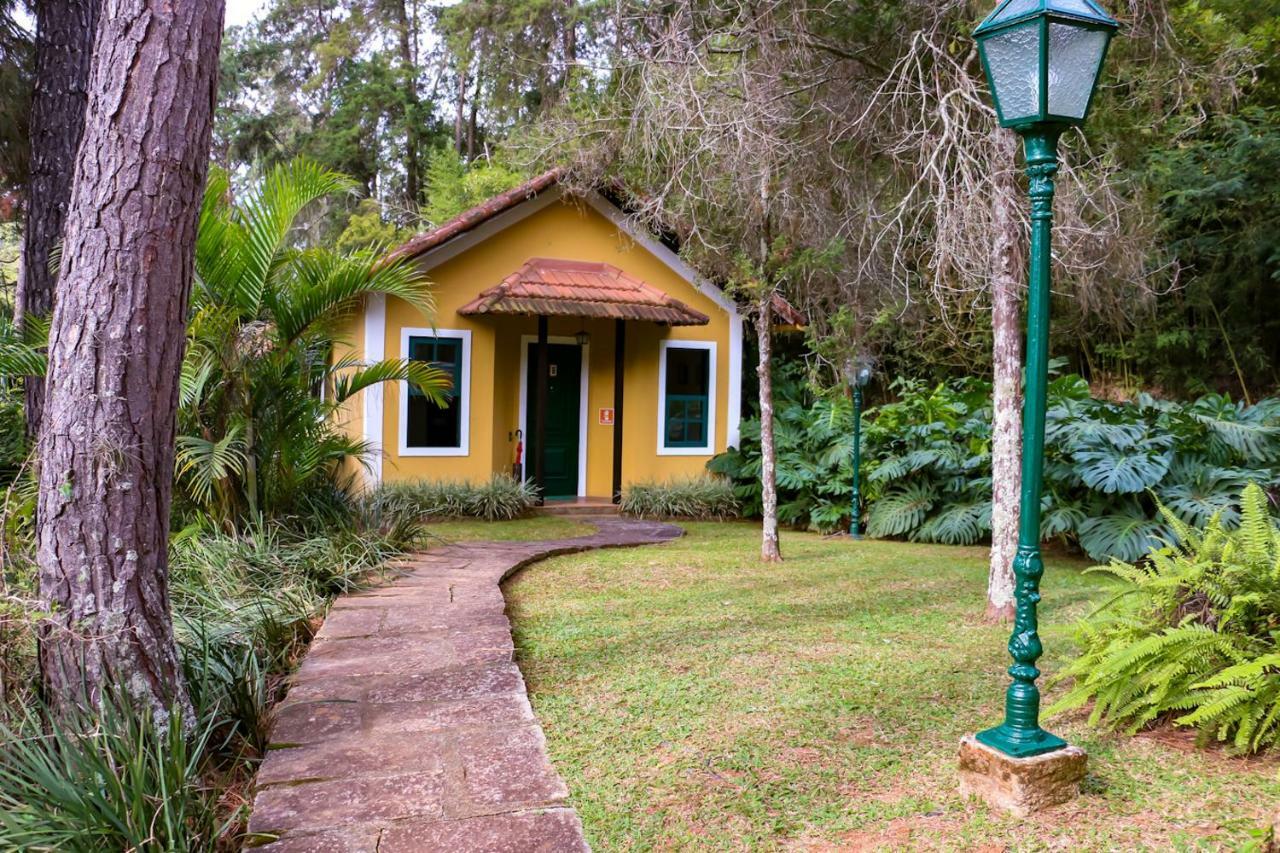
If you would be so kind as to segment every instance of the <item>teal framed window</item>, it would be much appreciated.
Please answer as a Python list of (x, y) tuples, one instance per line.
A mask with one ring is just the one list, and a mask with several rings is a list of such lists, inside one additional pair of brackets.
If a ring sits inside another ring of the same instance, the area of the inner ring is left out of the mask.
[(714, 343), (700, 342), (666, 341), (662, 347), (660, 385), (660, 451), (669, 454), (710, 454), (714, 427)]
[(423, 334), (424, 330), (404, 330), (404, 351), (410, 360), (429, 362), (449, 374), (453, 384), (444, 405), (437, 405), (408, 383), (403, 383), (400, 438), (402, 453), (406, 455), (467, 455), (469, 393), (470, 332), (439, 330), (434, 334)]

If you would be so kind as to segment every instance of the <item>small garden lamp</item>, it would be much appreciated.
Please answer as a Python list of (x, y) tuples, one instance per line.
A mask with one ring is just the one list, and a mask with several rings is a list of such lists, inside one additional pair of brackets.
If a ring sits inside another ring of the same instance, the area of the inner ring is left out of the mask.
[(852, 471), (851, 516), (849, 532), (850, 538), (860, 539), (860, 510), (861, 506), (860, 489), (860, 425), (863, 400), (863, 389), (868, 383), (872, 375), (873, 361), (870, 357), (863, 355), (847, 359), (844, 366), (844, 376), (852, 390), (853, 402), (853, 442)]
[(1023, 137), (1030, 188), (1032, 233), (1031, 238), (1022, 447), (1019, 541), (1013, 567), (1016, 579), (1015, 623), (1008, 648), (1012, 657), (1004, 723), (975, 735), (980, 743), (1018, 759), (1051, 752), (1067, 746), (1064, 740), (1040, 728), (1036, 662), (1042, 653), (1036, 611), (1043, 565), (1039, 550), (1048, 353), (1052, 210), (1058, 139), (1063, 130), (1082, 124), (1088, 112), (1110, 39), (1118, 28), (1118, 23), (1092, 0), (1003, 0), (974, 32), (1001, 126), (1015, 130)]

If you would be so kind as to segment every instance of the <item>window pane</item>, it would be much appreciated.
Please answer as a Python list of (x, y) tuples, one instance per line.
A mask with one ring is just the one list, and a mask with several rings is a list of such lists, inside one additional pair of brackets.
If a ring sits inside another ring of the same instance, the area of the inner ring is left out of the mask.
[(1037, 115), (1040, 111), (1039, 83), (1040, 47), (1040, 24), (1036, 19), (981, 40), (981, 45), (990, 71), (991, 83), (1004, 120), (1008, 121)]
[(667, 369), (666, 376), (666, 390), (669, 395), (704, 395), (708, 393), (710, 352), (704, 349), (672, 348), (666, 350)]
[(442, 407), (430, 401), (411, 385), (408, 403), (406, 446), (417, 448), (457, 448), (461, 446), (461, 395), (466, 391), (461, 386), (462, 340), (457, 338), (410, 337), (409, 356), (412, 360), (430, 362), (450, 374), (454, 385), (448, 395), (448, 406)]
[(1049, 28), (1049, 111), (1057, 115), (1083, 119), (1109, 37), (1104, 30), (1089, 29), (1051, 22)]

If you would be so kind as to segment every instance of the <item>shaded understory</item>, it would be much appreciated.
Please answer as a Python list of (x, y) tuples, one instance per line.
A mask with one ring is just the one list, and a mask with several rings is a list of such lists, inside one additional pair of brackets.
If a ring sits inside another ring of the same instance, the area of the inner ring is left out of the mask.
[[(1276, 759), (1237, 760), (1169, 731), (1132, 738), (1091, 732), (1079, 717), (1055, 718), (1049, 727), (1090, 751), (1090, 772), (1083, 797), (1026, 824), (957, 795), (954, 751), (961, 735), (997, 722), (1005, 679), (1007, 629), (982, 624), (986, 550), (787, 535), (782, 566), (758, 564), (758, 530), (749, 524), (690, 524), (685, 539), (662, 546), (564, 557), (529, 568), (506, 586), (518, 657), (555, 763), (596, 849), (911, 847), (971, 848), (987, 842), (1023, 850), (1050, 847), (1175, 849), (1240, 845), (1264, 825), (1280, 795)], [(1082, 574), (1080, 561), (1049, 559), (1042, 616), (1048, 674), (1057, 669), (1070, 649), (1070, 624), (1109, 594), (1107, 578)]]

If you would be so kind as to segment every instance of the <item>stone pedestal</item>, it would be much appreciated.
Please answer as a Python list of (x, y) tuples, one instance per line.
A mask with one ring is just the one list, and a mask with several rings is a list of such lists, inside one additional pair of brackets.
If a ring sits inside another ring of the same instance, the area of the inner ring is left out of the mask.
[(963, 795), (976, 795), (991, 805), (1024, 817), (1042, 809), (1069, 801), (1076, 796), (1086, 772), (1087, 756), (1082, 748), (1071, 746), (1050, 753), (1024, 758), (1013, 758), (979, 742), (971, 734), (962, 740), (959, 752), (960, 789)]

